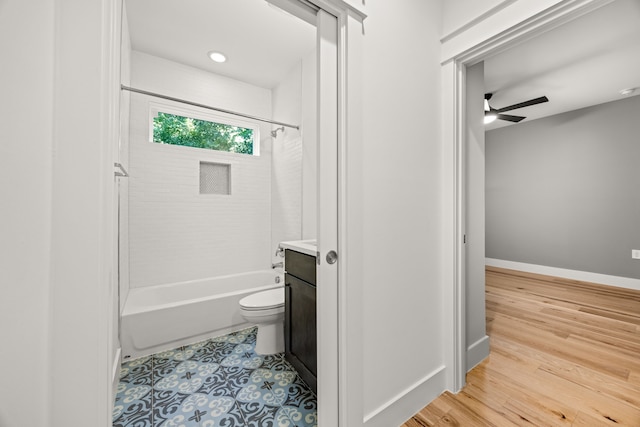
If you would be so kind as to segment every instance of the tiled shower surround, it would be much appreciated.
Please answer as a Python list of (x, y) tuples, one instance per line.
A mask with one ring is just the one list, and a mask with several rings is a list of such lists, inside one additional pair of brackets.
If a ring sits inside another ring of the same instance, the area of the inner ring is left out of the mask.
[(176, 349), (129, 361), (123, 363), (114, 408), (113, 427), (196, 427), (295, 427), (317, 426), (317, 399), (281, 354), (265, 356), (255, 354), (256, 327)]

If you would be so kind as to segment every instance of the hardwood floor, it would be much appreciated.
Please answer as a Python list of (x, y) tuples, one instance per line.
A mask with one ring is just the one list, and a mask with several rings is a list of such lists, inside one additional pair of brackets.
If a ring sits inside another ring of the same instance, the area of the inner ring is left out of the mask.
[(640, 291), (636, 291), (489, 267), (486, 271), (486, 307), (487, 329), (491, 346), (490, 357), (467, 374), (467, 384), (458, 395), (446, 392), (405, 423), (402, 427), (443, 426), (640, 426)]

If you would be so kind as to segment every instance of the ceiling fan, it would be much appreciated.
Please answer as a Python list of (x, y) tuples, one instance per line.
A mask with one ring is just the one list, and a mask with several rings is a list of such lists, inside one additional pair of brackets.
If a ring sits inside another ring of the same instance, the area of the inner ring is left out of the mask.
[(499, 119), (517, 123), (526, 118), (527, 117), (504, 114), (504, 112), (526, 107), (550, 101), (546, 96), (544, 96), (509, 106), (497, 109), (490, 106), (488, 101), (492, 98), (492, 93), (487, 93), (485, 96), (484, 106), (485, 114), (484, 123), (487, 124), (492, 122), (497, 119)]

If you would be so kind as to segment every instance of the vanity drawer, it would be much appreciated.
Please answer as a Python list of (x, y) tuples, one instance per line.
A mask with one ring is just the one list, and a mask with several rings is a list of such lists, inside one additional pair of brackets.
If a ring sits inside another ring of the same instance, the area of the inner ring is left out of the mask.
[(287, 249), (285, 251), (285, 265), (286, 273), (296, 277), (315, 286), (316, 284), (316, 259), (315, 257), (291, 250)]

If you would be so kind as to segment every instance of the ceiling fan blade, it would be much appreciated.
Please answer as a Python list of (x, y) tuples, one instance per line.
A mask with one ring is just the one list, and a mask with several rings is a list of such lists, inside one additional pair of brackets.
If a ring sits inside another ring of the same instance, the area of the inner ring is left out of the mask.
[(516, 104), (495, 110), (499, 113), (513, 110), (530, 106), (546, 102), (550, 100), (545, 96), (537, 98), (531, 100)]
[(519, 122), (526, 118), (527, 117), (521, 116), (510, 115), (504, 114), (498, 114), (497, 117), (499, 119), (517, 123), (518, 122)]

